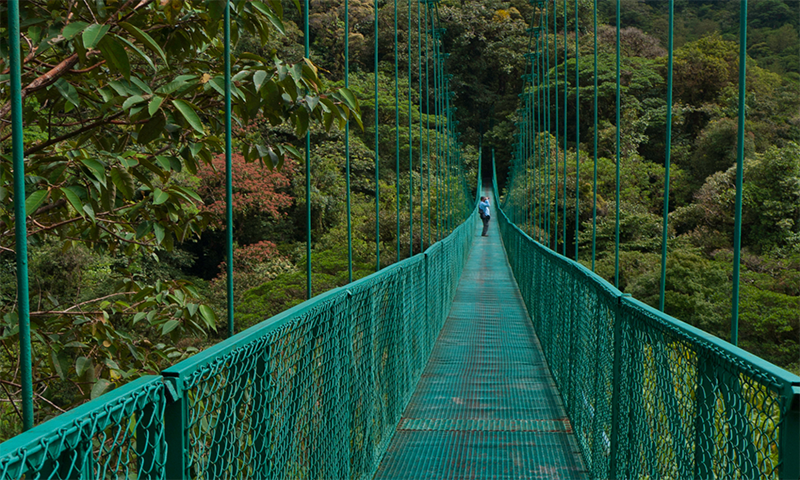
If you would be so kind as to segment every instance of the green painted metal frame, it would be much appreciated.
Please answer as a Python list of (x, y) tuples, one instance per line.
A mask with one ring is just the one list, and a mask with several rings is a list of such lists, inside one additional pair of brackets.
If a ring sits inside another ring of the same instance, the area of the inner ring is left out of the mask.
[(508, 257), (557, 386), (560, 391), (592, 478), (797, 478), (800, 473), (800, 435), (800, 378), (739, 348), (665, 314), (626, 295), (581, 264), (560, 255), (532, 239), (510, 221), (502, 209), (497, 215)]

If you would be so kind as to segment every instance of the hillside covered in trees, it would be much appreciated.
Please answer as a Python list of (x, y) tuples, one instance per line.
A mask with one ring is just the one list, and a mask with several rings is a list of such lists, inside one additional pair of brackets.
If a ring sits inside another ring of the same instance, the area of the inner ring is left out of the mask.
[[(188, 1), (23, 2), (23, 42), (25, 101), (27, 207), (32, 216), (29, 240), (36, 410), (40, 421), (141, 375), (157, 371), (223, 338), (226, 312), (223, 147), (221, 110), (220, 12), (204, 10), (218, 2)], [(305, 180), (302, 136), (311, 132), (311, 235), (314, 294), (348, 283), (343, 120), (351, 117), (350, 139), (354, 274), (357, 279), (375, 271), (375, 197), (374, 2), (350, 0), (349, 91), (344, 89), (344, 0), (312, 0), (310, 22), (311, 63), (303, 61), (302, 13), (293, 2), (237, 1), (233, 40), (235, 84), (234, 237), (235, 322), (237, 332), (305, 300)], [(729, 337), (738, 59), (738, 1), (676, 0), (673, 137), (666, 312), (725, 339)], [(751, 1), (748, 37), (747, 110), (740, 346), (795, 373), (800, 371), (800, 7), (798, 0)], [(666, 0), (622, 0), (622, 110), (621, 289), (650, 304), (658, 303), (666, 116)], [(465, 178), (476, 179), (479, 154), (496, 150), (501, 188), (505, 192), (530, 27), (537, 13), (528, 1), (440, 1), (439, 12), (463, 148)], [(394, 3), (380, 1), (378, 12), (380, 232), (382, 266), (419, 251), (438, 237), (443, 205), (418, 199), (408, 190), (409, 177), (419, 186), (418, 173), (401, 164), (399, 179), (395, 171), (395, 134), (405, 156), (409, 138), (437, 134), (442, 122), (400, 75), (400, 127), (395, 130)], [(18, 433), (19, 376), (9, 127), (1, 124), (0, 167), (0, 438)], [(598, 274), (614, 280), (615, 34), (614, 2), (599, 2), (598, 61)], [(567, 139), (567, 204), (592, 195), (591, 177), (575, 182), (575, 125), (580, 120), (581, 172), (591, 171), (592, 115), (572, 117), (575, 88), (580, 88), (581, 112), (593, 111), (593, 31), (580, 29), (580, 85), (568, 78)], [(550, 53), (550, 67), (575, 72), (575, 20), (572, 14), (548, 32), (561, 48)], [(431, 213), (435, 232), (395, 232), (398, 179), (402, 205), (400, 223)], [(417, 38), (416, 5), (398, 4), (399, 39)], [(581, 207), (580, 257), (586, 263), (591, 237), (591, 205)], [(421, 73), (402, 50), (396, 59), (415, 87)], [(578, 0), (582, 26), (591, 26), (592, 1)], [(441, 174), (430, 185), (441, 189), (460, 180)], [(8, 76), (0, 77), (4, 106), (9, 100)], [(0, 46), (3, 75), (7, 69), (7, 49)]]

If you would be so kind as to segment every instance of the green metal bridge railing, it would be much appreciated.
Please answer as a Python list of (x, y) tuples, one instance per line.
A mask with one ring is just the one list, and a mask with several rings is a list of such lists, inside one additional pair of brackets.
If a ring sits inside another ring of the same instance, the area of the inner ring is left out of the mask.
[(168, 458), (167, 478), (367, 478), (375, 471), (416, 384), (445, 319), (472, 241), (476, 219), (474, 214), (451, 235), (430, 247), (425, 253), (400, 262), (349, 285), (325, 293), (240, 334), (163, 372), (171, 398), (166, 410), (166, 419), (178, 419), (167, 430), (168, 449), (182, 452), (179, 458)]
[(478, 216), (474, 213), (451, 234), (419, 254), (343, 287), (331, 290), (230, 338), (164, 371), (162, 376), (147, 376), (117, 389), (0, 445), (0, 479), (139, 478), (368, 478), (374, 473), (421, 375), (449, 309), (474, 236)]
[(147, 376), (136, 380), (36, 427), (0, 445), (0, 479), (9, 479), (138, 478), (163, 478), (166, 458), (165, 429), (165, 385), (160, 376)]
[[(499, 225), (508, 258), (579, 443), (591, 478), (800, 478), (800, 378), (737, 347), (682, 322), (626, 295), (589, 269), (533, 240), (499, 209)], [(498, 190), (495, 175), (495, 202)]]

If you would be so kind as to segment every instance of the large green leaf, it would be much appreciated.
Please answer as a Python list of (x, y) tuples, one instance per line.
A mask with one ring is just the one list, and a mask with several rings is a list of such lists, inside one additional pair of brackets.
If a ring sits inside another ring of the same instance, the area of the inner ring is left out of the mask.
[(63, 37), (67, 40), (70, 40), (78, 34), (84, 31), (88, 25), (88, 23), (80, 21), (75, 21), (65, 26), (62, 32)]
[(179, 326), (180, 326), (180, 322), (177, 320), (172, 319), (174, 320), (170, 320), (163, 324), (162, 329), (162, 334), (166, 335), (174, 330)]
[(57, 90), (65, 99), (71, 103), (76, 107), (80, 105), (80, 98), (77, 91), (74, 86), (69, 83), (63, 78), (59, 78), (54, 84), (54, 85)]
[(216, 329), (216, 322), (217, 318), (215, 314), (212, 309), (205, 305), (200, 305), (199, 309), (202, 317), (207, 326), (213, 329)]
[(358, 111), (359, 107), (358, 102), (356, 98), (349, 89), (345, 88), (340, 88), (337, 92), (339, 97), (351, 111)]
[(275, 13), (277, 15), (281, 18), (283, 18), (283, 7), (281, 1), (282, 0), (269, 0), (269, 3), (272, 9)]
[(309, 117), (308, 112), (304, 109), (298, 109), (296, 115), (295, 132), (298, 137), (304, 136), (308, 130), (309, 124)]
[(176, 92), (184, 88), (192, 85), (191, 80), (196, 80), (198, 76), (194, 75), (181, 75), (173, 79), (171, 82), (170, 82), (157, 89), (157, 93), (164, 95), (168, 95)]
[(199, 117), (196, 113), (194, 107), (190, 103), (183, 100), (172, 100), (173, 104), (194, 130), (201, 134), (205, 133), (204, 129)]
[(133, 25), (127, 22), (119, 22), (118, 25), (124, 29), (148, 48), (156, 53), (161, 57), (165, 64), (168, 64), (167, 58), (164, 52), (158, 44), (153, 39), (150, 35)]
[(131, 199), (135, 190), (135, 185), (133, 177), (124, 168), (114, 166), (110, 172), (113, 183), (126, 199)]
[(267, 72), (263, 70), (257, 70), (253, 76), (253, 79), (256, 92), (258, 92), (261, 88), (268, 76)]
[(260, 1), (252, 1), (250, 4), (262, 13), (269, 19), (272, 24), (282, 35), (287, 35), (283, 24), (280, 18), (269, 8)]
[(157, 222), (152, 224), (157, 243), (160, 244), (162, 243), (165, 237), (166, 232), (164, 226)]
[(150, 101), (148, 105), (148, 113), (152, 116), (160, 107), (163, 101), (163, 97), (157, 96), (153, 96)]
[(165, 203), (169, 198), (169, 194), (165, 192), (158, 188), (156, 188), (153, 193), (153, 204), (155, 205), (159, 205)]
[(79, 196), (72, 190), (68, 188), (63, 188), (63, 186), (60, 190), (65, 196), (67, 200), (74, 209), (81, 215), (84, 213), (82, 209), (83, 205), (81, 201)]
[(155, 71), (157, 71), (157, 69), (151, 58), (140, 49), (136, 45), (132, 43), (127, 39), (123, 37), (118, 36), (117, 39), (123, 43), (129, 48), (136, 53), (143, 59), (147, 62), (150, 67)]
[(82, 36), (83, 46), (88, 50), (95, 48), (103, 37), (109, 30), (111, 26), (98, 24), (92, 24), (85, 29)]
[(138, 95), (134, 95), (125, 100), (125, 101), (122, 106), (123, 110), (127, 110), (128, 109), (134, 105), (144, 102), (145, 100), (142, 96)]
[(200, 196), (193, 190), (189, 188), (185, 188), (180, 186), (173, 186), (172, 189), (178, 194), (185, 199), (190, 202), (195, 201), (198, 203), (202, 204), (203, 202)]
[(45, 190), (38, 190), (30, 194), (26, 200), (25, 204), (26, 212), (30, 214), (34, 213), (37, 208), (44, 202), (48, 194), (48, 190), (44, 189)]
[(162, 113), (159, 112), (152, 117), (149, 121), (142, 126), (137, 135), (137, 141), (141, 144), (146, 144), (160, 137), (163, 132), (166, 125), (166, 119)]
[(109, 380), (105, 379), (98, 379), (96, 383), (92, 387), (90, 395), (91, 399), (95, 399), (101, 395), (113, 385)]
[(76, 359), (75, 366), (76, 374), (81, 378), (84, 374), (84, 373), (90, 370), (93, 372), (94, 369), (92, 361), (86, 357), (81, 356)]
[(100, 162), (94, 159), (81, 159), (81, 162), (90, 169), (98, 180), (105, 179), (105, 166)]
[(131, 68), (127, 53), (125, 49), (117, 39), (112, 35), (108, 35), (103, 37), (97, 45), (109, 68), (113, 71), (121, 74), (126, 80), (130, 80)]

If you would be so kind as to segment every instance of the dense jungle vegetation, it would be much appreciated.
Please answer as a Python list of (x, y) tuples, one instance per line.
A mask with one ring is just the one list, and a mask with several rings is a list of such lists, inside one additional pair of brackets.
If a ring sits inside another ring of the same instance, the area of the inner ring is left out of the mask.
[[(23, 41), (30, 279), (37, 422), (144, 374), (154, 373), (225, 337), (224, 219), (223, 130), (221, 111), (221, 13), (219, 2), (194, 0), (95, 1), (31, 0), (23, 3)], [(343, 89), (343, 0), (311, 1), (311, 63), (303, 60), (302, 14), (293, 2), (236, 0), (233, 31), (235, 87), (234, 266), (237, 332), (305, 300), (305, 183), (301, 137), (311, 131), (311, 200), (313, 285), (315, 294), (347, 282), (343, 123), (351, 118), (354, 277), (365, 277), (375, 269), (374, 101), (373, 91), (374, 2), (350, 0), (350, 90)], [(675, 84), (666, 312), (723, 338), (729, 337), (738, 56), (738, 0), (676, 0)], [(795, 373), (800, 369), (800, 1), (796, 0), (752, 0), (748, 34), (747, 109), (740, 346)], [(652, 305), (658, 302), (666, 115), (666, 0), (622, 0), (622, 200), (621, 289)], [(505, 189), (531, 22), (538, 19), (528, 1), (441, 1), (439, 8), (458, 116), (467, 178), (476, 178), (481, 137), (484, 157), (496, 150), (501, 187)], [(0, 42), (2, 104), (0, 134), (0, 439), (19, 432), (19, 377), (9, 123), (8, 46)], [(402, 233), (397, 254), (395, 193), (394, 4), (382, 0), (379, 4), (380, 235), (382, 265), (421, 250), (420, 231)], [(599, 2), (599, 164), (598, 273), (613, 281), (615, 84), (614, 2)], [(400, 75), (400, 155), (406, 155), (409, 135), (417, 142), (420, 126), (434, 137), (439, 116), (416, 113), (421, 99)], [(585, 113), (593, 109), (591, 1), (578, 0), (580, 11), (580, 110)], [(550, 66), (575, 72), (574, 15), (557, 19), (558, 53), (551, 53)], [(575, 182), (575, 118), (567, 115), (568, 175), (566, 204), (592, 196), (591, 177)], [(593, 127), (591, 115), (581, 115), (581, 172), (591, 172)], [(591, 204), (581, 204), (580, 260), (590, 262)], [(409, 205), (408, 177), (418, 177), (400, 162), (401, 203)], [(408, 6), (400, 1), (400, 39), (408, 38)], [(432, 185), (457, 185), (460, 178), (440, 176)], [(430, 208), (434, 221), (443, 214), (434, 194)], [(408, 72), (408, 54), (398, 54), (401, 72)], [(576, 85), (573, 73), (566, 86), (573, 102)], [(411, 62), (412, 86), (419, 77), (417, 63)], [(400, 209), (400, 223), (409, 223), (408, 208)], [(413, 126), (409, 132), (407, 107), (410, 100)], [(422, 210), (414, 198), (415, 225)], [(416, 35), (415, 11), (410, 35)]]

